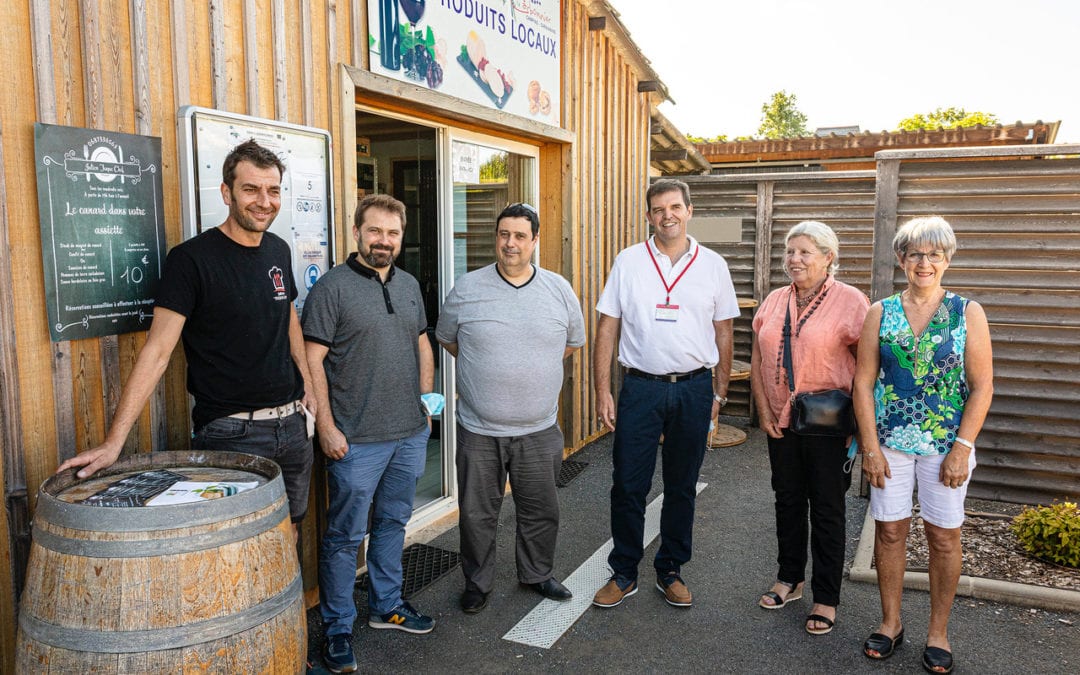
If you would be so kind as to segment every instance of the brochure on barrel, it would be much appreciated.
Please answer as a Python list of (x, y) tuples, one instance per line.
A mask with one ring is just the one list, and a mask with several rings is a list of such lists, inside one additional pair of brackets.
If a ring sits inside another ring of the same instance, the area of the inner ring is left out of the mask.
[(153, 498), (166, 491), (179, 481), (187, 481), (187, 476), (168, 470), (151, 470), (127, 476), (111, 484), (107, 487), (85, 499), (82, 503), (95, 506), (112, 507), (127, 507), (144, 506)]
[(258, 486), (258, 482), (217, 482), (195, 481), (182, 481), (174, 484), (162, 493), (149, 500), (146, 505), (153, 506), (179, 504), (221, 498), (231, 496), (243, 491), (249, 490)]
[(127, 476), (111, 484), (107, 487), (83, 500), (84, 504), (107, 507), (131, 507), (169, 505), (195, 502), (226, 497), (257, 487), (258, 481), (248, 482), (190, 481), (187, 476), (168, 470), (153, 470)]

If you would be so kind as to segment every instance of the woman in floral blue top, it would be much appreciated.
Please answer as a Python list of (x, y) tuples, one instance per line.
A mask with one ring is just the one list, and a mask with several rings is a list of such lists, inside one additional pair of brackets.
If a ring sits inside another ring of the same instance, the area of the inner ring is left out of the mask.
[(948, 637), (948, 621), (961, 569), (960, 531), (964, 518), (964, 501), (970, 475), (975, 466), (975, 440), (982, 427), (993, 396), (992, 351), (987, 319), (981, 305), (943, 289), (941, 280), (956, 250), (956, 238), (950, 225), (939, 216), (912, 219), (897, 231), (892, 245), (908, 282), (906, 289), (871, 306), (861, 333), (853, 395), (862, 452), (862, 471), (871, 485), (871, 514), (875, 521), (875, 557), (882, 609), (882, 622), (864, 644), (864, 654), (871, 659), (887, 659), (903, 641), (904, 633), (900, 613), (906, 558), (906, 541), (912, 516), (912, 492), (916, 484), (930, 555), (931, 612), (922, 664), (929, 673), (950, 673), (954, 664)]

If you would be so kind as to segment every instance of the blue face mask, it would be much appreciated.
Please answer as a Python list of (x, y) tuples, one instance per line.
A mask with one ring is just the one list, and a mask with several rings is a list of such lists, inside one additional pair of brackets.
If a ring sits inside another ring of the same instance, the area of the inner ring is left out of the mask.
[(443, 411), (445, 403), (445, 397), (438, 393), (421, 394), (421, 400), (423, 405), (429, 416), (437, 416)]

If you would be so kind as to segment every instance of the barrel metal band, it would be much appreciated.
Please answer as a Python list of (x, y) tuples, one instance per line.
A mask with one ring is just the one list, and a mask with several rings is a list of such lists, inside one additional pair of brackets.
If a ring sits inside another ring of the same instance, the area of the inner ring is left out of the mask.
[[(81, 530), (98, 531), (105, 529), (118, 532), (151, 531), (203, 525), (216, 523), (256, 512), (272, 504), (285, 493), (284, 483), (280, 476), (276, 476), (273, 480), (257, 487), (225, 498), (177, 505), (134, 507), (120, 509), (65, 502), (51, 495), (43, 495), (39, 498), (35, 519), (39, 518), (63, 527)], [(121, 511), (124, 516), (112, 518), (107, 528), (103, 527), (103, 516)]]
[(26, 636), (40, 643), (67, 650), (113, 654), (147, 652), (188, 647), (235, 635), (265, 623), (302, 599), (302, 578), (298, 572), (290, 584), (278, 594), (256, 605), (237, 613), (173, 627), (136, 631), (102, 631), (98, 629), (66, 627), (43, 621), (24, 612), (20, 612), (19, 625)]
[(83, 557), (102, 558), (134, 558), (186, 553), (214, 548), (251, 538), (271, 529), (283, 520), (288, 518), (289, 504), (284, 502), (271, 512), (249, 522), (226, 528), (180, 537), (147, 539), (134, 541), (128, 540), (91, 540), (66, 537), (35, 527), (32, 536), (32, 541), (46, 549), (60, 553)]

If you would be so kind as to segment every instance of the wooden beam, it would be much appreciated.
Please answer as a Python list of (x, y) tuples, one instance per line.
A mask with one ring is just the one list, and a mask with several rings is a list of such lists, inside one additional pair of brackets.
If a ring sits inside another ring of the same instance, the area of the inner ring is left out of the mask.
[(661, 150), (655, 150), (650, 153), (650, 158), (652, 162), (671, 161), (682, 161), (688, 159), (688, 151), (682, 147), (677, 149)]
[(639, 93), (652, 92), (660, 92), (663, 88), (663, 84), (658, 80), (640, 80), (637, 85), (637, 90)]
[(589, 17), (588, 22), (588, 27), (589, 31), (598, 31), (606, 29), (607, 16), (599, 16), (597, 17)]
[(358, 97), (377, 102), (385, 102), (402, 106), (414, 113), (418, 111), (424, 115), (466, 123), (472, 129), (479, 123), (519, 138), (523, 136), (529, 140), (573, 143), (576, 139), (576, 133), (565, 129), (507, 113), (431, 90), (425, 87), (393, 79), (349, 66), (345, 67), (356, 88)]

